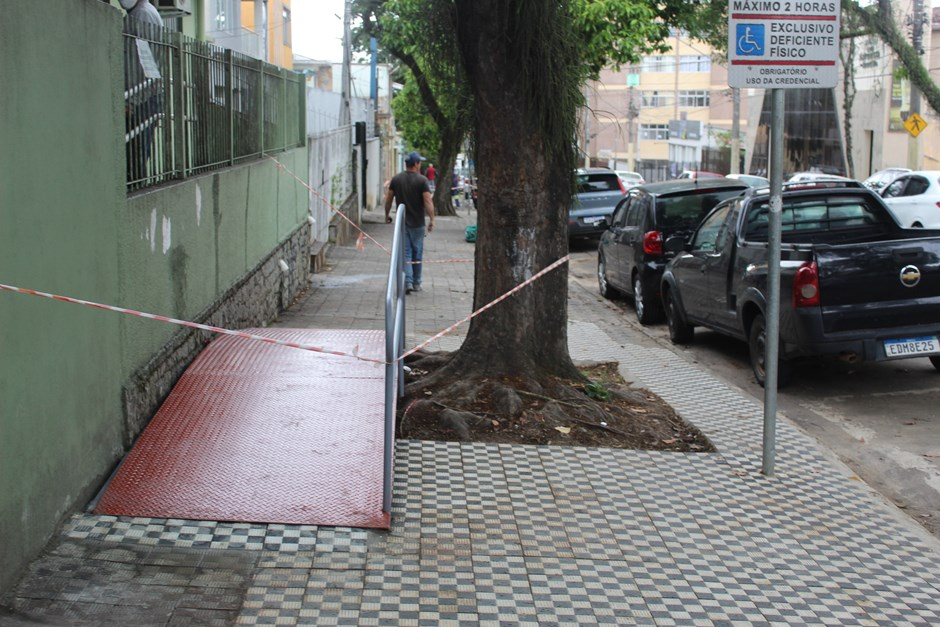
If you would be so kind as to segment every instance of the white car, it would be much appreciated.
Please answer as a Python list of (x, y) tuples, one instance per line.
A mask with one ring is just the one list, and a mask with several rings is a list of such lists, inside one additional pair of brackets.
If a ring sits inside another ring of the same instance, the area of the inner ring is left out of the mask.
[(792, 175), (786, 182), (790, 183), (799, 182), (832, 181), (850, 181), (855, 180), (846, 177), (822, 172), (810, 171), (805, 172), (799, 172)]
[(891, 167), (876, 172), (862, 182), (864, 185), (879, 192), (885, 187), (903, 174), (910, 173), (911, 169), (899, 167)]
[(622, 182), (625, 190), (633, 187), (645, 184), (645, 181), (640, 173), (629, 171), (616, 171), (616, 173)]
[(912, 228), (940, 228), (940, 170), (926, 170), (924, 171), (914, 171), (900, 176), (882, 190), (881, 194), (885, 202), (903, 227)]
[(766, 177), (739, 173), (732, 173), (725, 176), (728, 178), (738, 180), (754, 188), (758, 188), (769, 187), (770, 183)]

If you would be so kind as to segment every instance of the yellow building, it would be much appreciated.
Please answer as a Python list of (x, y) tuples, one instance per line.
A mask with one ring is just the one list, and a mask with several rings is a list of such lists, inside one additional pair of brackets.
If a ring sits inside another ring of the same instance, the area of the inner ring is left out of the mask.
[(291, 0), (240, 0), (241, 6), (241, 27), (262, 37), (262, 46), (267, 55), (266, 60), (271, 63), (286, 68), (292, 68), (293, 62), (291, 16)]
[[(733, 91), (728, 87), (726, 69), (712, 60), (712, 48), (676, 30), (670, 39), (671, 50), (664, 54), (644, 57), (639, 65), (624, 67), (620, 71), (604, 70), (599, 81), (587, 85), (587, 103), (581, 147), (586, 163), (640, 172), (648, 182), (675, 177), (684, 170), (716, 169), (723, 173), (730, 172), (730, 143), (733, 120)], [(746, 111), (741, 116), (741, 138), (746, 130)]]

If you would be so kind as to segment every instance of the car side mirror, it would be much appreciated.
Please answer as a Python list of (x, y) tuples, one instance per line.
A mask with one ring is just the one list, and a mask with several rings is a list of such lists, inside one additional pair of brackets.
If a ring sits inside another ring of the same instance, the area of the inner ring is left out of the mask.
[(604, 230), (606, 230), (610, 228), (610, 223), (609, 219), (605, 217), (606, 218), (602, 218), (598, 225), (598, 227)]
[(689, 242), (686, 238), (679, 236), (671, 236), (666, 239), (664, 243), (664, 249), (669, 252), (676, 253), (682, 252), (688, 250)]

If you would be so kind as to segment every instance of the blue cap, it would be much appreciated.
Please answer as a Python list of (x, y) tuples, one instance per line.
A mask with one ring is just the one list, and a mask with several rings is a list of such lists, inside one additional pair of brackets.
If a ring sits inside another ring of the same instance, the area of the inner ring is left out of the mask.
[(406, 156), (405, 161), (406, 165), (413, 165), (422, 161), (426, 160), (426, 158), (420, 155), (418, 152), (412, 151)]

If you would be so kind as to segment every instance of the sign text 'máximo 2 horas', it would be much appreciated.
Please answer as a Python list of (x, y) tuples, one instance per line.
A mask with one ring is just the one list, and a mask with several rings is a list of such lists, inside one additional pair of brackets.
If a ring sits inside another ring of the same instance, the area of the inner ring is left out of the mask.
[(734, 87), (765, 88), (831, 88), (836, 86), (840, 23), (840, 0), (729, 0), (729, 86)]

